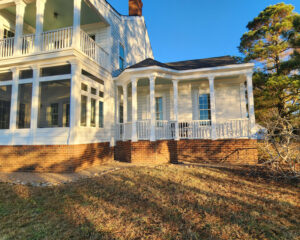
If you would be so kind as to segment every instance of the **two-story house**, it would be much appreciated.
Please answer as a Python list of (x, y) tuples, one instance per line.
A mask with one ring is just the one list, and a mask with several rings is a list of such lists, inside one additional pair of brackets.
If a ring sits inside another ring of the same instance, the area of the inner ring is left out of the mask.
[(253, 64), (237, 64), (235, 60), (229, 56), (169, 63), (162, 63), (154, 60), (150, 42), (142, 11), (142, 0), (129, 0), (129, 15), (125, 16), (118, 13), (106, 0), (1, 0), (0, 5), (0, 171), (75, 171), (85, 167), (114, 159), (131, 162), (176, 162), (180, 160), (201, 161), (226, 161), (238, 163), (255, 163), (257, 159), (255, 143), (256, 130), (254, 112), (252, 81)]

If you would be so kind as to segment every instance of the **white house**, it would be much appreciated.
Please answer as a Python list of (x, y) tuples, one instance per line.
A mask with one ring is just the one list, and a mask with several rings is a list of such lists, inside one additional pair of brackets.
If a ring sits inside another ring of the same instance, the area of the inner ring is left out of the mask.
[[(129, 16), (120, 15), (106, 0), (1, 0), (0, 8), (0, 170), (5, 171), (31, 170), (38, 171), (74, 171), (86, 166), (113, 159), (128, 161), (175, 161), (189, 157), (195, 161), (212, 160), (252, 163), (257, 159), (255, 144), (256, 133), (252, 84), (253, 64), (237, 64), (234, 59), (228, 56), (171, 63), (162, 63), (154, 60), (150, 42), (142, 11), (142, 0), (129, 0)], [(252, 160), (242, 158), (250, 153), (254, 156)]]

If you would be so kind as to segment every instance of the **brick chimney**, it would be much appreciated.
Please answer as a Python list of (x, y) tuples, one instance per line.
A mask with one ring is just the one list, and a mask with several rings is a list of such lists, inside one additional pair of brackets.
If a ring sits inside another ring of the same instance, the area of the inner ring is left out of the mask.
[(142, 11), (143, 5), (142, 0), (129, 0), (129, 16), (142, 16)]

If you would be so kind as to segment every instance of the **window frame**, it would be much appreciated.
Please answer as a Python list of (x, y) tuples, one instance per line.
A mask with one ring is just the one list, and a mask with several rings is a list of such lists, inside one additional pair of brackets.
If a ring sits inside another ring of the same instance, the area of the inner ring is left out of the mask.
[[(197, 96), (197, 107), (198, 117), (200, 121), (211, 121), (211, 108), (210, 97), (210, 93), (203, 93), (199, 92)], [(201, 104), (202, 105), (206, 104), (200, 103), (200, 97), (202, 97), (203, 96), (207, 96), (207, 108), (201, 108)], [(201, 111), (207, 111), (208, 115), (208, 118), (206, 119), (201, 119)]]
[[(123, 45), (120, 41), (119, 46), (119, 68), (120, 70), (124, 70), (125, 68), (125, 54), (126, 56), (125, 52), (125, 48), (124, 43)], [(123, 52), (123, 56), (121, 56), (121, 52), (122, 54)], [(122, 61), (122, 65), (121, 67), (121, 63)], [(122, 52), (121, 51), (122, 48)]]

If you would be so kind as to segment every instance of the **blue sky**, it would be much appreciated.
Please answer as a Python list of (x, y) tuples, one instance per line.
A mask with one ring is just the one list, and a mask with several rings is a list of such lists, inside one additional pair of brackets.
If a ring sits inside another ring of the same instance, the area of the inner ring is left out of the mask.
[[(239, 55), (237, 48), (239, 44), (240, 38), (245, 31), (247, 23), (255, 17), (266, 7), (284, 1), (264, 0), (143, 0), (144, 6), (143, 10), (154, 54), (155, 59), (164, 62), (176, 61), (230, 55)], [(128, 0), (108, 0), (121, 14), (128, 14)], [(295, 5), (295, 11), (299, 13), (300, 9), (300, 0), (289, 0), (283, 2)]]

